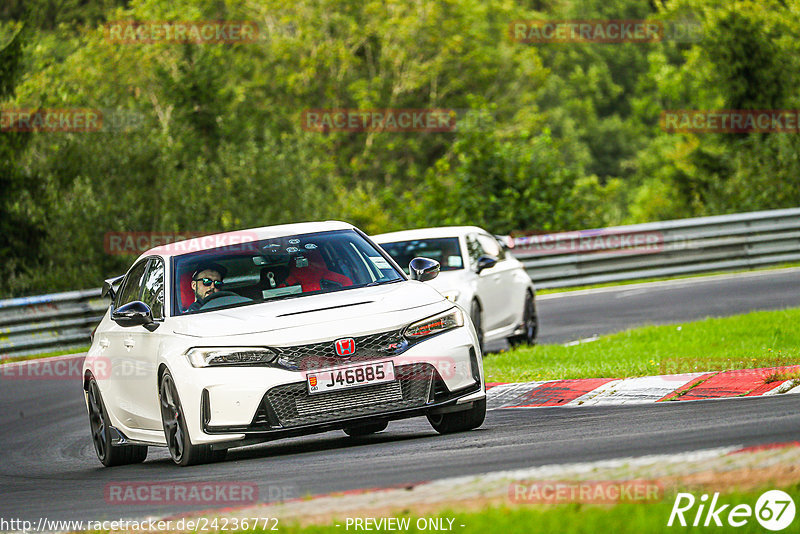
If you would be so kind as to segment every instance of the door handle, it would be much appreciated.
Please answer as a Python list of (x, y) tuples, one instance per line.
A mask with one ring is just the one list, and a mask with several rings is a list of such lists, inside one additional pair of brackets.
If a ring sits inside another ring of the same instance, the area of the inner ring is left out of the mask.
[(132, 337), (128, 337), (123, 340), (123, 344), (129, 351), (134, 347), (135, 343), (133, 338)]
[(110, 344), (109, 340), (106, 338), (101, 338), (98, 343), (101, 348), (103, 349), (107, 348)]

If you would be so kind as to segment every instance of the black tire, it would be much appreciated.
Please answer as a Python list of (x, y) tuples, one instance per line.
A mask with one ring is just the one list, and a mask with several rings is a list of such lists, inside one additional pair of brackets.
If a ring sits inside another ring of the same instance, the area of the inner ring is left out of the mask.
[(515, 336), (509, 337), (508, 342), (511, 347), (523, 345), (535, 345), (538, 332), (538, 317), (533, 296), (531, 292), (527, 290), (525, 299), (523, 315), (523, 324), (525, 329), (525, 333)]
[(196, 445), (192, 444), (186, 427), (185, 418), (173, 379), (169, 371), (165, 371), (162, 376), (159, 388), (159, 396), (163, 426), (168, 448), (172, 459), (177, 465), (184, 466), (194, 465), (224, 460), (228, 449), (212, 450), (211, 445)]
[(386, 429), (388, 425), (388, 421), (384, 421), (382, 422), (354, 427), (349, 427), (342, 429), (346, 434), (351, 437), (358, 437), (373, 434), (382, 431)]
[(427, 417), (432, 427), (440, 434), (446, 434), (470, 430), (478, 427), (482, 425), (485, 419), (486, 411), (486, 398), (479, 401), (475, 401), (472, 408), (462, 411), (438, 414), (429, 414)]
[(478, 338), (480, 350), (482, 355), (484, 352), (484, 337), (482, 325), (482, 311), (480, 306), (477, 301), (473, 301), (471, 306), (470, 317), (476, 330)]
[(144, 462), (147, 456), (148, 447), (137, 445), (113, 445), (111, 440), (110, 425), (108, 414), (103, 402), (97, 381), (92, 376), (89, 380), (87, 392), (89, 421), (93, 444), (99, 460), (104, 466), (110, 467)]

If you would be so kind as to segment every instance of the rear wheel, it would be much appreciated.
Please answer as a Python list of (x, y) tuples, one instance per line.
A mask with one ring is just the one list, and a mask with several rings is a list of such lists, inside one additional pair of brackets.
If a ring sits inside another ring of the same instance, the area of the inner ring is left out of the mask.
[(227, 449), (213, 450), (210, 445), (193, 445), (188, 433), (182, 408), (173, 379), (169, 371), (165, 371), (162, 377), (160, 387), (160, 402), (163, 427), (170, 455), (175, 463), (181, 466), (186, 466), (223, 460), (227, 453)]
[(484, 351), (484, 336), (482, 326), (482, 311), (480, 306), (477, 301), (473, 301), (471, 308), (470, 316), (476, 331), (481, 352), (482, 354)]
[(527, 291), (526, 294), (523, 313), (523, 325), (524, 331), (522, 334), (514, 336), (508, 338), (509, 345), (513, 347), (521, 345), (534, 345), (538, 332), (538, 318), (535, 305), (534, 298), (530, 291)]
[(116, 446), (112, 444), (109, 418), (96, 381), (92, 376), (89, 381), (87, 394), (88, 402), (88, 412), (93, 444), (99, 460), (104, 466), (109, 467), (143, 462), (147, 458), (148, 446), (132, 445)]
[(486, 413), (486, 398), (474, 402), (472, 407), (466, 410), (455, 412), (436, 414), (429, 414), (427, 417), (432, 427), (440, 434), (445, 434), (470, 430), (478, 427), (484, 422)]
[(363, 436), (375, 433), (382, 431), (386, 429), (388, 425), (387, 420), (382, 422), (354, 427), (349, 427), (342, 429), (346, 434), (351, 437), (356, 437)]

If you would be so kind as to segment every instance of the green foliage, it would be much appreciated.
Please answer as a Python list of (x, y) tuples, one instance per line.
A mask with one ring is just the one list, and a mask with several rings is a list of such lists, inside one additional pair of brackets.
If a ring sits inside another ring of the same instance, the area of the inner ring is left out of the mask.
[[(351, 221), (371, 233), (425, 225), (478, 224), (494, 232), (558, 231), (671, 218), (791, 206), (800, 203), (800, 166), (797, 135), (668, 134), (658, 127), (661, 110), (797, 107), (799, 1), (712, 0), (535, 2), (524, 5), (503, 0), (377, 1), (236, 2), (231, 0), (65, 0), (10, 0), (0, 7), (0, 104), (4, 108), (90, 108), (103, 110), (107, 123), (100, 132), (0, 132), (1, 232), (0, 273), (9, 280), (0, 297), (94, 286), (104, 277), (125, 270), (133, 258), (104, 252), (103, 234), (121, 231), (211, 232), (297, 221), (333, 218)], [(702, 39), (695, 42), (523, 44), (508, 38), (509, 23), (515, 19), (623, 19), (694, 20), (702, 25)], [(443, 108), (491, 119), (450, 132), (315, 132), (301, 128), (305, 109)], [(103, 24), (120, 20), (157, 21), (249, 20), (259, 26), (259, 39), (252, 43), (192, 44), (121, 44), (108, 41)], [(114, 118), (136, 119), (114, 125)]]
[(427, 176), (421, 194), (430, 198), (431, 202), (417, 204), (419, 224), (467, 225), (472, 224), (493, 228), (497, 233), (509, 233), (515, 230), (552, 230), (570, 227), (572, 222), (571, 193), (577, 174), (574, 169), (562, 165), (558, 151), (549, 135), (545, 134), (531, 139), (521, 138), (510, 141), (499, 140), (495, 135), (477, 132), (457, 140), (448, 154), (434, 164)]
[[(653, 53), (651, 60), (651, 96), (639, 96), (637, 103), (643, 118), (649, 114), (654, 123), (661, 109), (685, 109), (708, 110), (722, 109), (749, 110), (797, 109), (798, 100), (798, 2), (740, 0), (722, 3), (699, 0), (674, 3), (666, 15), (688, 8), (702, 16), (704, 38), (676, 57), (669, 47)], [(670, 134), (654, 131), (654, 137), (630, 164), (635, 170), (636, 190), (633, 194), (628, 220), (634, 222), (649, 220), (792, 207), (800, 204), (796, 134)]]
[[(18, 162), (26, 151), (30, 138), (30, 133), (0, 131), (0, 190), (3, 194), (0, 198), (0, 275), (13, 288), (17, 279), (34, 273), (38, 267), (37, 256), (45, 233), (43, 228), (32, 214), (30, 206), (33, 194), (40, 190), (26, 169), (22, 168)], [(0, 50), (0, 103), (14, 96), (16, 85), (21, 73), (23, 42), (22, 31), (17, 31)]]

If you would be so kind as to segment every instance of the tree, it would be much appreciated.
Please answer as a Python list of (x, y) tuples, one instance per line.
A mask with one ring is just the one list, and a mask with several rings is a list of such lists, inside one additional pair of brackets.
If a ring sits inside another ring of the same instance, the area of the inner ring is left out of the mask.
[[(30, 133), (14, 131), (6, 125), (0, 129), (0, 189), (3, 193), (0, 197), (0, 276), (13, 287), (15, 278), (33, 269), (38, 265), (39, 251), (44, 235), (44, 229), (31, 218), (30, 213), (26, 208), (35, 185), (34, 181), (19, 164), (30, 140)], [(23, 41), (22, 31), (18, 30), (7, 44), (0, 48), (0, 104), (13, 97), (21, 72)], [(0, 125), (6, 124), (0, 120)], [(4, 113), (0, 107), (0, 114)]]

